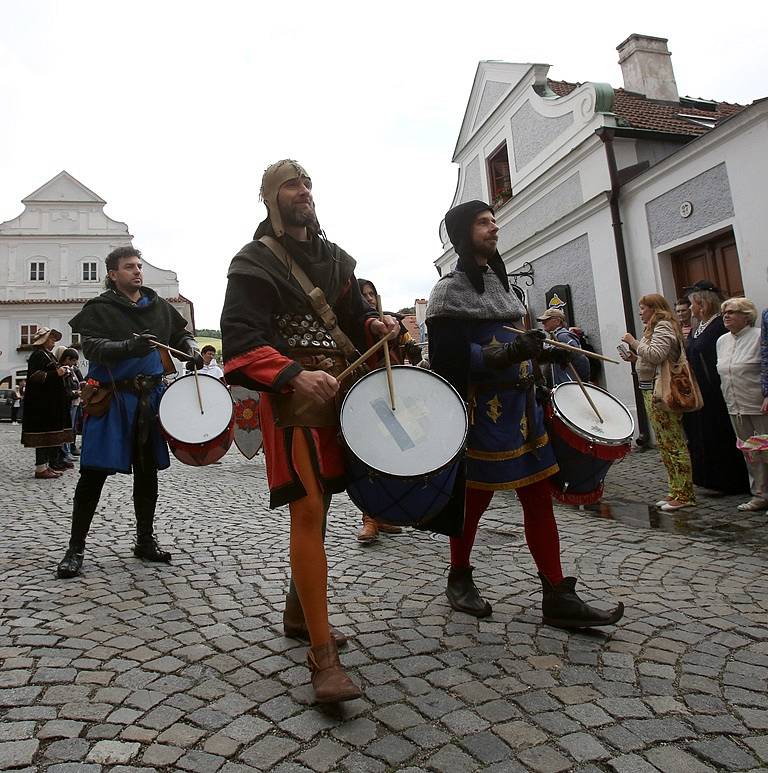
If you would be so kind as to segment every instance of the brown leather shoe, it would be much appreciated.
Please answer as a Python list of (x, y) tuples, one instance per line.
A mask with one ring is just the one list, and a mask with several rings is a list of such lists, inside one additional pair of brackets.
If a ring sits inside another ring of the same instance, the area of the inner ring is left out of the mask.
[(366, 514), (363, 514), (363, 526), (357, 536), (357, 541), (365, 544), (374, 542), (378, 537), (379, 529), (379, 525), (373, 518)]
[(311, 680), (317, 703), (336, 703), (355, 699), (362, 696), (362, 692), (346, 673), (341, 665), (335, 643), (332, 639), (326, 644), (309, 648), (307, 658), (308, 663), (311, 673)]
[[(310, 639), (303, 612), (298, 597), (289, 591), (286, 595), (285, 607), (283, 614), (283, 619), (284, 635), (288, 638), (292, 638), (308, 642)], [(329, 631), (332, 638), (336, 643), (339, 648), (346, 646), (348, 642), (348, 638), (345, 634), (329, 625)]]
[(62, 476), (53, 470), (49, 468), (47, 468), (41, 471), (35, 471), (34, 476), (37, 479), (57, 479)]
[(401, 527), (381, 522), (382, 521), (376, 521), (379, 532), (386, 534), (400, 534), (404, 531)]

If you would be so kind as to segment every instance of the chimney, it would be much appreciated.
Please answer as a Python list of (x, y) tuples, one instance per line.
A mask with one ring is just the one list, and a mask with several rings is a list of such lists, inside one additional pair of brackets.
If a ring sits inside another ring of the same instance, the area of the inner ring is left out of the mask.
[(644, 94), (649, 99), (674, 102), (679, 102), (679, 97), (666, 38), (632, 34), (616, 48), (619, 53), (619, 61), (622, 71), (625, 90)]

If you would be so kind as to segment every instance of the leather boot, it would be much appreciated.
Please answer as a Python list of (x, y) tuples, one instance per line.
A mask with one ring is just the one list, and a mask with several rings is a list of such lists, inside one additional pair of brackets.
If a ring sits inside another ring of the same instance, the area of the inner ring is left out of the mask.
[(357, 541), (366, 544), (374, 542), (378, 538), (379, 530), (378, 524), (373, 518), (366, 514), (363, 514), (363, 525), (357, 536)]
[(393, 535), (402, 533), (403, 529), (399, 526), (377, 521), (377, 526), (380, 533)]
[(331, 639), (327, 644), (309, 648), (307, 658), (311, 674), (311, 680), (317, 703), (336, 703), (362, 697), (362, 692), (346, 673), (341, 665), (335, 641)]
[(575, 577), (566, 577), (555, 587), (548, 579), (539, 573), (543, 589), (542, 611), (544, 624), (558, 628), (571, 629), (602, 626), (614, 624), (621, 619), (624, 613), (624, 605), (620, 602), (611, 610), (605, 611), (594, 608), (582, 601), (575, 591), (575, 585), (577, 581)]
[(80, 574), (84, 556), (84, 548), (78, 548), (70, 546), (66, 551), (64, 556), (57, 568), (57, 578), (66, 579), (74, 577)]
[[(302, 607), (296, 593), (289, 591), (286, 595), (285, 606), (283, 616), (284, 635), (288, 638), (292, 638), (308, 642), (310, 641), (309, 634), (306, 624)], [(339, 648), (346, 646), (348, 642), (348, 637), (340, 631), (329, 625), (331, 637)]]
[(137, 528), (136, 542), (133, 553), (135, 557), (145, 559), (152, 562), (165, 563), (171, 563), (172, 554), (162, 549), (159, 545), (153, 530), (153, 524), (155, 512), (155, 502), (150, 499), (138, 499), (134, 496), (134, 507), (136, 516)]
[(477, 588), (474, 583), (472, 575), (474, 567), (451, 567), (449, 571), (446, 593), (449, 603), (453, 609), (481, 618), (489, 616), (492, 611), (491, 605), (481, 597)]

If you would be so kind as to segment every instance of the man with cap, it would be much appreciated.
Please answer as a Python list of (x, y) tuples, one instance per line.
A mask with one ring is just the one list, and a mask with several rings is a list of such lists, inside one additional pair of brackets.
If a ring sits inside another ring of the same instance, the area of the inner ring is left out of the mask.
[(464, 506), (464, 532), (461, 538), (450, 538), (451, 561), (446, 594), (452, 608), (481, 618), (491, 614), (491, 605), (482, 598), (474, 582), (470, 557), (479, 521), (497, 490), (515, 490), (522, 506), (526, 540), (541, 579), (543, 623), (564, 629), (613, 624), (623, 616), (622, 603), (607, 612), (584, 603), (575, 592), (576, 577), (564, 577), (560, 562), (559, 539), (548, 479), (559, 470), (548, 440), (542, 409), (535, 400), (534, 362), (568, 362), (568, 355), (561, 350), (543, 348), (544, 334), (539, 331), (521, 331), (525, 309), (510, 288), (504, 264), (497, 250), (498, 231), (492, 207), (479, 200), (457, 205), (445, 215), (445, 228), (459, 258), (455, 270), (443, 276), (432, 291), (427, 310), (429, 353), (432, 369), (450, 382), (469, 404), (470, 429), (467, 441), (465, 497), (454, 497), (455, 506)]
[(21, 444), (36, 449), (36, 465), (34, 477), (38, 479), (58, 479), (64, 469), (74, 467), (71, 462), (57, 462), (60, 445), (74, 441), (69, 417), (68, 404), (64, 378), (68, 375), (69, 369), (59, 364), (52, 351), (62, 336), (59, 331), (46, 327), (39, 327), (32, 340), (33, 351), (28, 360), (25, 394), (25, 406), (22, 423)]
[(317, 220), (310, 177), (303, 167), (293, 160), (281, 160), (270, 166), (264, 174), (260, 193), (269, 214), (258, 227), (253, 240), (244, 246), (231, 262), (221, 323), (224, 367), (227, 383), (256, 389), (264, 393), (259, 405), (271, 508), (288, 505), (290, 513), (290, 559), (292, 578), (283, 619), (286, 636), (310, 640), (308, 660), (316, 701), (330, 703), (353, 699), (362, 693), (341, 667), (336, 646), (346, 641), (343, 635), (329, 627), (327, 601), (327, 565), (323, 539), (326, 515), (331, 495), (345, 489), (343, 452), (338, 438), (338, 382), (336, 377), (368, 342), (399, 330), (397, 322), (386, 315), (383, 323), (362, 297), (354, 274), (355, 262), (345, 251), (327, 240)]
[[(73, 330), (80, 333), (84, 355), (90, 362), (86, 386), (82, 393), (84, 413), (80, 461), (80, 477), (75, 491), (69, 546), (56, 572), (59, 578), (72, 578), (81, 572), (86, 540), (106, 479), (114, 473), (133, 473), (133, 499), (136, 521), (135, 557), (168, 564), (172, 555), (160, 547), (154, 534), (154, 522), (158, 491), (157, 471), (170, 467), (168, 449), (157, 422), (159, 402), (165, 389), (163, 378), (166, 367), (155, 344), (159, 342), (186, 353), (201, 366), (202, 360), (195, 339), (186, 328), (187, 322), (169, 303), (150, 288), (143, 285), (143, 268), (140, 251), (132, 247), (120, 247), (106, 257), (106, 292), (89, 300), (69, 324)], [(96, 404), (99, 397), (105, 398), (105, 411), (89, 406), (89, 402)]]
[[(538, 319), (549, 338), (553, 339), (577, 348), (581, 348), (579, 339), (565, 327), (565, 313), (561, 308), (549, 307)], [(554, 361), (547, 370), (547, 381), (549, 386), (553, 388), (559, 384), (575, 380), (569, 373), (567, 368)], [(582, 381), (588, 381), (590, 377), (589, 363), (586, 356), (578, 354), (572, 354), (570, 360)]]

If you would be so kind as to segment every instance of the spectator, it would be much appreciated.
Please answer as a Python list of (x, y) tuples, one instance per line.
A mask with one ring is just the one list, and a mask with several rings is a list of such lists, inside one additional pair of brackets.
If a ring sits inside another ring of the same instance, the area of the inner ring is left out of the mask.
[(20, 389), (17, 384), (14, 388), (14, 393), (12, 401), (11, 410), (11, 420), (13, 425), (18, 425), (18, 416), (21, 405), (21, 394)]
[[(734, 431), (739, 440), (744, 441), (756, 435), (768, 435), (768, 418), (765, 414), (766, 402), (761, 383), (760, 329), (756, 328), (757, 310), (753, 302), (746, 298), (739, 297), (726, 300), (721, 306), (724, 325), (728, 332), (717, 340), (717, 368), (720, 378), (722, 391)], [(739, 511), (759, 511), (768, 509), (768, 464), (757, 454), (751, 462), (747, 456), (746, 464), (749, 474), (752, 499), (738, 506)]]
[(676, 300), (675, 313), (682, 330), (683, 337), (687, 339), (691, 333), (692, 325), (692, 319), (691, 302), (689, 298), (684, 296)]
[[(579, 348), (581, 343), (578, 337), (569, 331), (565, 326), (565, 314), (561, 309), (550, 307), (537, 320), (542, 323), (543, 329), (551, 339)], [(546, 376), (549, 388), (553, 388), (565, 382), (575, 381), (566, 366), (553, 362), (546, 368)], [(571, 361), (581, 379), (587, 382), (590, 378), (590, 370), (587, 358), (583, 355), (573, 353)]]
[[(207, 344), (201, 350), (201, 354), (203, 361), (203, 366), (198, 369), (198, 373), (212, 376), (224, 382), (224, 374), (222, 369), (217, 363), (215, 358), (216, 354), (216, 350), (214, 346)], [(193, 370), (193, 363), (191, 362), (186, 366), (189, 371)]]
[(720, 313), (722, 297), (718, 288), (706, 279), (689, 288), (692, 314), (698, 321), (686, 342), (687, 358), (701, 390), (704, 405), (701, 410), (683, 415), (683, 423), (691, 458), (694, 484), (710, 490), (730, 494), (748, 493), (749, 484), (745, 460), (736, 445), (736, 439), (723, 396), (717, 366), (717, 340), (727, 332)]
[(630, 347), (630, 353), (621, 355), (625, 361), (636, 362), (636, 371), (646, 411), (655, 435), (660, 454), (668, 475), (669, 494), (655, 505), (664, 511), (672, 511), (691, 506), (695, 503), (691, 467), (691, 460), (682, 429), (681, 415), (668, 412), (657, 407), (652, 398), (654, 383), (659, 374), (660, 365), (666, 361), (677, 362), (683, 347), (682, 331), (665, 298), (657, 294), (648, 294), (639, 299), (640, 317), (645, 326), (642, 339), (639, 341), (628, 332), (621, 338)]
[(65, 396), (69, 402), (68, 409), (68, 414), (73, 433), (73, 439), (71, 443), (65, 443), (62, 447), (64, 460), (72, 463), (74, 457), (79, 456), (79, 452), (76, 446), (76, 422), (77, 414), (80, 403), (80, 384), (83, 380), (83, 375), (77, 366), (79, 361), (79, 354), (77, 350), (72, 348), (66, 348), (59, 355), (59, 363), (70, 369), (64, 377)]

